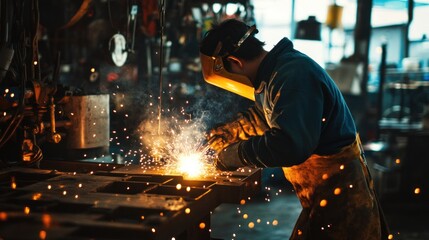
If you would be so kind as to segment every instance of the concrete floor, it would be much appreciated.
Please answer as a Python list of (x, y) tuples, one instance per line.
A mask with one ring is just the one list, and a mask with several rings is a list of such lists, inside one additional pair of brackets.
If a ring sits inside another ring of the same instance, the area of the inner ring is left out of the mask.
[(284, 189), (280, 192), (276, 189), (272, 189), (257, 196), (243, 205), (227, 204), (222, 204), (213, 212), (211, 220), (212, 232), (212, 238), (217, 239), (259, 239), (280, 240), (289, 239), (291, 233), (295, 222), (301, 210), (300, 204), (294, 193)]
[[(273, 186), (271, 181), (263, 178), (263, 191), (243, 205), (239, 204), (223, 204), (216, 208), (211, 217), (211, 235), (213, 239), (232, 240), (259, 240), (263, 239), (272, 240), (280, 240), (289, 239), (291, 233), (296, 220), (301, 210), (300, 203), (292, 189), (288, 183), (279, 183), (277, 180)], [(426, 217), (429, 216), (429, 205), (424, 201), (414, 202), (409, 199), (402, 199), (398, 196), (390, 196), (382, 201), (382, 206), (394, 240), (425, 240), (429, 239), (429, 222)]]

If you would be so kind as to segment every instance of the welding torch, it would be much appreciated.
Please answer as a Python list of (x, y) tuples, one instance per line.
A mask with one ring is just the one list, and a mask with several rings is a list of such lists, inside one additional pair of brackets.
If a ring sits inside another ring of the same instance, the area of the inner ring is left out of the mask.
[(209, 156), (213, 160), (213, 164), (215, 165), (217, 169), (224, 171), (233, 171), (240, 167), (244, 167), (245, 165), (239, 153), (240, 152), (239, 148), (241, 142), (230, 143), (226, 141), (222, 135), (216, 135), (212, 133), (207, 133), (209, 134), (205, 134), (206, 138), (202, 143), (198, 150), (204, 153)]

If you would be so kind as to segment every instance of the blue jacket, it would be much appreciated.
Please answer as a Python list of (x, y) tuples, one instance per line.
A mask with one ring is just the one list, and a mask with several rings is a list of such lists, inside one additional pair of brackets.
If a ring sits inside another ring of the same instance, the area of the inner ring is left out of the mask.
[[(302, 163), (313, 154), (324, 155), (330, 155), (339, 152), (341, 148), (354, 142), (356, 138), (356, 128), (352, 116), (340, 91), (325, 70), (309, 57), (293, 48), (292, 42), (288, 38), (283, 38), (266, 56), (260, 65), (255, 83), (255, 106), (249, 109), (253, 118), (260, 117), (268, 126), (262, 135), (253, 136), (242, 142), (240, 149), (242, 157), (249, 163), (258, 167), (288, 167)], [(252, 124), (256, 121), (248, 121)]]

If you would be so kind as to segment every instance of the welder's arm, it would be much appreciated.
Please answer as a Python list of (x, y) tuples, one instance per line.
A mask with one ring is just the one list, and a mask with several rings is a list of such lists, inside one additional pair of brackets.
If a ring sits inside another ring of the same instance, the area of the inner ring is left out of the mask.
[(226, 148), (231, 144), (241, 140), (246, 140), (253, 136), (262, 135), (268, 127), (261, 112), (256, 106), (250, 108), (246, 111), (238, 114), (236, 119), (233, 121), (222, 125), (211, 130), (207, 135), (207, 139), (209, 147), (217, 153), (220, 153), (222, 149)]
[(221, 170), (226, 171), (233, 171), (237, 169), (238, 168), (248, 166), (255, 166), (246, 161), (242, 154), (242, 145), (243, 141), (239, 141), (239, 142), (234, 143), (225, 148), (218, 154), (218, 158), (216, 160), (216, 167)]
[(305, 70), (293, 67), (294, 71), (276, 75), (267, 91), (267, 95), (272, 96), (267, 104), (272, 106), (272, 111), (270, 115), (270, 129), (266, 131), (260, 136), (255, 136), (246, 141), (243, 141), (240, 148), (244, 160), (258, 167), (288, 167), (299, 164), (305, 161), (315, 150), (318, 147), (322, 129), (326, 123), (323, 120), (323, 110), (326, 106), (324, 100), (324, 92), (320, 84), (316, 81), (314, 76), (308, 74)]

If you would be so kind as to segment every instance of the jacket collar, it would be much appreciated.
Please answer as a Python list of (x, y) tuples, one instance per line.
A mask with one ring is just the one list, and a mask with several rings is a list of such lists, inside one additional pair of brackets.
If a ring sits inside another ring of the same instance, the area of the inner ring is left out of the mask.
[(293, 49), (293, 45), (291, 41), (287, 38), (282, 38), (274, 47), (265, 57), (262, 61), (258, 69), (257, 77), (256, 78), (254, 84), (257, 93), (260, 92), (260, 88), (264, 86), (265, 85), (261, 83), (268, 80), (266, 78), (268, 74), (272, 75), (271, 74), (276, 66), (277, 60), (279, 55), (283, 54), (284, 52), (288, 52), (292, 50)]

